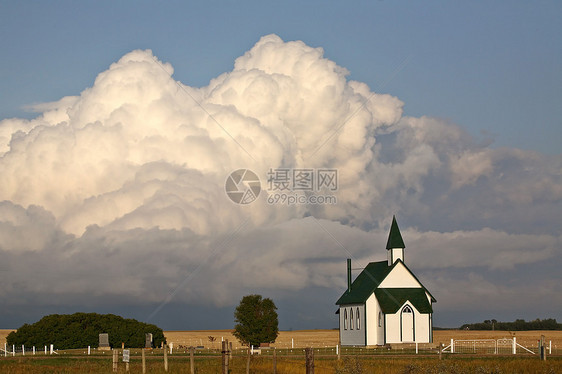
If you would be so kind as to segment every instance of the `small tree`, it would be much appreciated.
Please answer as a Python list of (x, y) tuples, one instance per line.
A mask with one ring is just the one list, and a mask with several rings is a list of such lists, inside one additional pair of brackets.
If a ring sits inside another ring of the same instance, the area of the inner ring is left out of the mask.
[(259, 346), (260, 343), (273, 343), (276, 339), (279, 333), (278, 326), (278, 321), (277, 308), (272, 300), (268, 298), (263, 299), (261, 295), (249, 295), (243, 297), (234, 313), (236, 323), (233, 335), (244, 345), (250, 345)]

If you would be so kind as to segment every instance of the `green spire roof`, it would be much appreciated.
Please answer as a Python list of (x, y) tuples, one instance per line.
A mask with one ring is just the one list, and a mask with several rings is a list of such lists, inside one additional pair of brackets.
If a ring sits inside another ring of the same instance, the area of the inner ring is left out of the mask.
[(386, 249), (399, 248), (405, 248), (405, 246), (399, 229), (394, 214), (387, 243), (386, 248)]

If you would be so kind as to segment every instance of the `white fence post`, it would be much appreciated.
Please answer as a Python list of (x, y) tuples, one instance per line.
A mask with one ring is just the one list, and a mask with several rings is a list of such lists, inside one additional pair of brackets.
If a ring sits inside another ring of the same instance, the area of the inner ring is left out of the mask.
[(454, 353), (454, 341), (455, 340), (451, 339), (450, 348), (450, 352), (453, 353)]
[(44, 354), (47, 355), (47, 347), (45, 344), (44, 349)]
[(291, 347), (293, 350), (294, 346), (294, 340), (292, 337), (291, 342)]
[(54, 345), (52, 344), (50, 344), (50, 353), (52, 356), (54, 349)]
[(515, 356), (516, 352), (517, 345), (516, 341), (516, 337), (513, 337), (513, 344), (512, 351), (514, 352), (512, 352)]
[(4, 355), (6, 358), (7, 354), (7, 343), (5, 343), (4, 346)]
[(90, 346), (88, 346), (88, 352), (87, 350), (88, 353), (86, 354), (90, 355), (90, 349), (91, 351)]
[(22, 345), (22, 356), (25, 356), (25, 347), (26, 346)]
[(33, 346), (33, 355), (37, 354), (36, 353), (36, 348), (37, 347)]
[(418, 354), (418, 343), (417, 341), (415, 345), (416, 355)]
[(552, 353), (552, 349), (550, 348), (552, 348), (552, 344), (550, 343), (552, 343), (550, 339), (549, 344), (549, 355), (553, 354)]

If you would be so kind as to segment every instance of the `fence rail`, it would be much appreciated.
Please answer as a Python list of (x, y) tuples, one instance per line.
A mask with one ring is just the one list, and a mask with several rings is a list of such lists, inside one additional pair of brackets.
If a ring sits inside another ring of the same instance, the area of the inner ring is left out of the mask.
[[(442, 349), (443, 352), (455, 353), (486, 354), (540, 354), (540, 343), (535, 347), (526, 347), (518, 343), (515, 336), (514, 338), (488, 339), (460, 340), (451, 339), (450, 344)], [(552, 343), (550, 340), (548, 346), (544, 346), (548, 355), (552, 355)]]
[[(526, 347), (517, 343), (515, 339), (491, 339), (461, 340), (451, 339), (451, 344), (442, 347), (442, 353), (467, 354), (495, 354), (499, 355), (518, 354), (539, 354), (539, 347)], [(339, 346), (319, 348), (312, 348), (315, 355), (322, 357), (327, 356), (356, 356), (413, 355), (431, 355), (439, 353), (439, 346), (425, 344), (417, 346), (413, 344), (403, 344), (401, 345), (368, 347), (346, 346)], [(4, 349), (0, 348), (0, 357), (4, 356), (61, 355), (79, 356), (83, 355), (106, 356), (111, 355), (113, 351), (103, 350), (89, 347), (76, 349), (57, 350), (52, 345), (40, 347), (12, 346), (5, 345)], [(306, 348), (250, 348), (250, 355), (270, 356), (274, 355), (281, 356), (297, 356), (304, 357)], [(208, 357), (221, 355), (221, 349), (196, 347), (193, 352), (197, 356)], [(173, 350), (168, 346), (168, 354), (176, 356), (189, 355), (189, 347), (177, 348)], [(247, 356), (249, 348), (236, 348), (229, 351), (230, 356)], [(548, 342), (545, 348), (546, 354), (550, 355), (554, 354), (558, 355), (562, 354), (562, 350), (553, 349), (552, 344)], [(149, 356), (163, 355), (163, 348), (145, 349)], [(130, 349), (132, 356), (140, 356), (142, 349)]]

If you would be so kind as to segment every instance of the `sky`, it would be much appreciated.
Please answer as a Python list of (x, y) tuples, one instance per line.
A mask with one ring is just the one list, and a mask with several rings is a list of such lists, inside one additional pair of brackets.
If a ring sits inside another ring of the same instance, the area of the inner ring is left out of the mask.
[[(394, 214), (405, 242), (405, 262), (434, 296), (434, 325), (448, 328), (492, 318), (502, 321), (562, 317), (561, 277), (562, 157), (559, 146), (562, 135), (562, 49), (560, 45), (562, 6), (559, 2), (444, 2), (333, 1), (70, 2), (0, 2), (0, 235), (0, 328), (15, 328), (53, 313), (95, 312), (116, 314), (156, 324), (168, 330), (233, 328), (233, 310), (243, 295), (258, 293), (275, 300), (282, 330), (337, 327), (335, 302), (346, 288), (346, 259), (351, 257), (355, 275), (370, 262), (385, 260), (388, 231)], [(236, 191), (255, 191), (241, 203)]]

